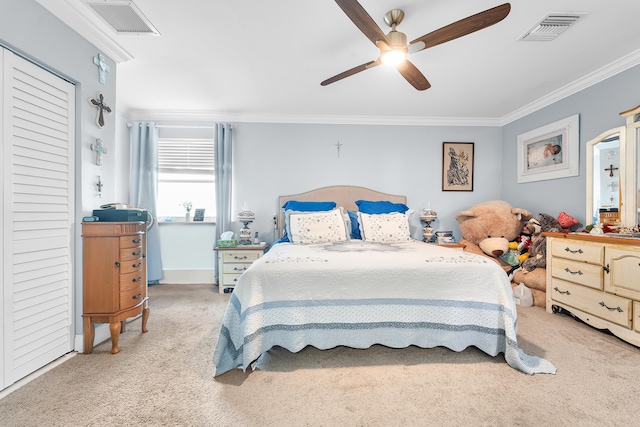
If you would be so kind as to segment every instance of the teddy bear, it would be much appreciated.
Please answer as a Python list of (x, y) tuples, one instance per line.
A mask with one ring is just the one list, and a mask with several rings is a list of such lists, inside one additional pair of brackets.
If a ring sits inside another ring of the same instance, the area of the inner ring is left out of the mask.
[(541, 235), (542, 232), (560, 232), (564, 229), (555, 218), (547, 214), (541, 213), (536, 217), (539, 227), (532, 236), (532, 241), (529, 247), (529, 258), (522, 262), (521, 267), (514, 272), (512, 280), (512, 287), (517, 286), (520, 282), (532, 291), (533, 305), (540, 307), (546, 307), (546, 237)]
[(462, 238), (459, 242), (464, 245), (464, 251), (486, 256), (494, 261), (507, 272), (514, 267), (500, 258), (500, 257), (509, 251), (509, 243), (515, 240), (523, 230), (523, 221), (528, 221), (533, 216), (530, 212), (524, 209), (514, 207), (508, 202), (501, 200), (493, 200), (477, 204), (466, 210), (458, 213), (455, 218), (458, 222)]

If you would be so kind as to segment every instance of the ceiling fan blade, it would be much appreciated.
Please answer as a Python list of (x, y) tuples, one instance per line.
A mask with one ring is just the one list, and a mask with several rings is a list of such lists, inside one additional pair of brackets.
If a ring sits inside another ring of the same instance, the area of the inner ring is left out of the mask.
[(345, 78), (358, 73), (374, 67), (380, 65), (380, 60), (376, 58), (376, 60), (366, 63), (343, 72), (337, 75), (325, 80), (326, 81), (321, 82), (321, 86), (325, 86)]
[(509, 14), (511, 7), (509, 2), (468, 17), (441, 28), (416, 39), (410, 42), (409, 51), (413, 53), (444, 43), (480, 30), (495, 24), (501, 21)]
[(377, 41), (382, 41), (388, 45), (390, 44), (386, 36), (371, 17), (359, 3), (357, 0), (336, 0), (336, 2), (339, 6), (349, 18), (371, 42), (377, 45)]
[(425, 90), (431, 87), (431, 85), (423, 74), (419, 71), (417, 67), (409, 61), (405, 60), (397, 66), (397, 69), (404, 78), (415, 88), (420, 91)]

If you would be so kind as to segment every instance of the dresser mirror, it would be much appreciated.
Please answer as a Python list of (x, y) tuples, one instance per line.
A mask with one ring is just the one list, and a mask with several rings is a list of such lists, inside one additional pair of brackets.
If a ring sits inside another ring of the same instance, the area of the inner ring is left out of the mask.
[(587, 143), (586, 152), (587, 156), (586, 163), (586, 224), (620, 224), (626, 227), (636, 227), (640, 222), (640, 155), (640, 106), (633, 109), (621, 113), (626, 119), (626, 126), (608, 130)]

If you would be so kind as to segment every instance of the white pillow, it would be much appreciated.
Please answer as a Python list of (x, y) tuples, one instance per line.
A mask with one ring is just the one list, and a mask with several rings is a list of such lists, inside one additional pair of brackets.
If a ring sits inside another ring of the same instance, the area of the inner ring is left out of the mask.
[(412, 241), (409, 226), (409, 215), (397, 212), (386, 214), (367, 214), (359, 212), (358, 214), (362, 240), (367, 241), (386, 243), (403, 242)]
[(331, 211), (315, 212), (307, 212), (285, 211), (285, 224), (290, 241), (295, 244), (313, 244), (339, 242), (348, 240), (347, 228), (346, 227), (342, 207)]

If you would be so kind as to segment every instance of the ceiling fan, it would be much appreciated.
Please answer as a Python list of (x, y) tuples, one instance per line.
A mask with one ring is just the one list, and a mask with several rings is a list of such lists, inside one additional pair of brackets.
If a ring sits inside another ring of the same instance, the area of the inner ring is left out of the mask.
[(408, 55), (455, 39), (485, 28), (497, 23), (504, 19), (510, 12), (510, 4), (506, 3), (465, 18), (422, 36), (407, 44), (407, 38), (405, 34), (396, 30), (397, 25), (401, 23), (404, 17), (404, 12), (399, 9), (394, 9), (386, 13), (384, 17), (385, 23), (392, 29), (386, 36), (357, 0), (336, 0), (336, 2), (353, 23), (359, 28), (362, 33), (380, 49), (380, 56), (376, 59), (343, 72), (322, 82), (321, 86), (325, 86), (355, 74), (372, 68), (384, 63), (395, 65), (400, 74), (413, 86), (418, 90), (425, 90), (432, 86), (422, 73), (407, 59)]

